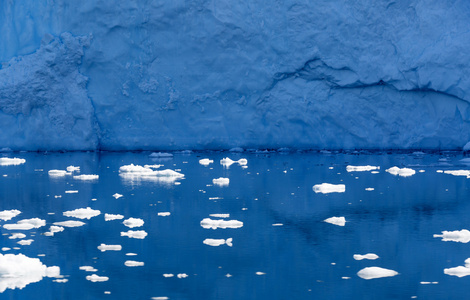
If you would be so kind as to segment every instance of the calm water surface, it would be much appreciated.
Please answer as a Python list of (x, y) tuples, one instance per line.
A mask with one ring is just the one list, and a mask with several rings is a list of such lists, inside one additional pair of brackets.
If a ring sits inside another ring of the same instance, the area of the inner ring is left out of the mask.
[[(17, 209), (22, 212), (8, 221), (0, 220), (2, 254), (22, 254), (29, 258), (38, 258), (43, 265), (60, 267), (60, 278), (43, 276), (31, 283), (27, 277), (12, 277), (0, 263), (0, 299), (153, 299), (274, 299), (464, 299), (468, 293), (469, 277), (459, 277), (445, 274), (444, 269), (465, 266), (465, 260), (470, 257), (470, 246), (465, 239), (460, 241), (445, 241), (433, 235), (446, 231), (470, 229), (470, 203), (469, 178), (443, 173), (449, 170), (468, 170), (461, 155), (453, 153), (417, 155), (405, 154), (335, 154), (297, 153), (293, 154), (211, 153), (174, 154), (173, 158), (151, 158), (148, 153), (66, 153), (60, 154), (8, 153), (3, 156), (23, 158), (27, 162), (19, 165), (0, 166), (0, 211)], [(170, 169), (184, 174), (184, 179), (160, 180), (153, 177), (119, 176), (119, 167), (129, 165), (162, 164), (158, 170)], [(365, 280), (356, 274), (365, 267), (379, 267), (399, 272), (396, 276)], [(234, 228), (207, 229), (200, 225), (203, 219), (223, 220), (210, 214), (230, 214), (225, 220), (239, 221)], [(81, 168), (72, 175), (95, 174), (100, 178), (95, 180), (79, 180), (70, 175), (55, 177), (48, 175), (50, 169), (64, 170), (71, 165)], [(47, 225), (27, 230), (9, 230), (4, 225), (32, 218), (44, 220)], [(68, 220), (82, 221), (84, 225), (77, 227), (67, 227), (51, 236), (44, 235), (54, 223)], [(345, 184), (345, 192), (317, 193), (311, 187), (321, 183)], [(88, 219), (64, 216), (64, 212), (88, 207), (100, 214)], [(385, 170), (394, 166), (412, 168), (416, 173), (407, 177), (391, 174)], [(219, 163), (224, 156), (235, 160), (246, 158), (248, 163), (244, 168), (236, 163), (227, 168)], [(144, 220), (143, 226), (131, 228), (122, 223), (131, 217)], [(381, 167), (373, 171), (347, 171), (347, 165)], [(120, 235), (129, 231), (145, 231), (147, 235), (140, 239)], [(345, 227), (323, 221), (332, 217), (345, 217)], [(122, 246), (120, 251), (99, 251), (100, 244)], [(353, 255), (375, 253), (380, 258), (356, 260)], [(230, 179), (228, 185), (215, 185), (212, 180), (221, 177)], [(106, 221), (104, 214), (121, 214), (123, 219)], [(109, 279), (101, 282), (86, 280), (92, 274)], [(205, 166), (198, 162), (207, 157), (215, 162)], [(20, 245), (18, 241), (33, 239), (31, 245)], [(13, 233), (23, 233), (26, 237), (11, 239)], [(129, 260), (139, 262), (139, 266), (127, 266)], [(80, 270), (81, 266), (92, 266), (92, 271)], [(113, 197), (117, 193), (123, 197)]]

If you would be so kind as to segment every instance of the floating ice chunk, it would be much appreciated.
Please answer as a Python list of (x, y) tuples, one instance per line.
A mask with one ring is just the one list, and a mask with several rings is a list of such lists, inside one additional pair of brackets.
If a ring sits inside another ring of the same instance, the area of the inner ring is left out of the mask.
[(365, 259), (372, 260), (378, 259), (379, 257), (378, 255), (371, 253), (367, 253), (369, 254), (362, 255), (358, 254), (354, 254), (353, 257), (356, 260), (361, 260)]
[(169, 278), (174, 277), (174, 274), (164, 274), (162, 275), (166, 278)]
[(106, 213), (104, 217), (105, 219), (105, 221), (109, 221), (114, 220), (123, 219), (124, 217), (123, 215), (117, 214), (108, 214)]
[(12, 210), (8, 210), (0, 211), (0, 219), (4, 221), (8, 221), (15, 217), (21, 213), (21, 211), (14, 209)]
[(19, 244), (24, 246), (25, 245), (31, 245), (31, 243), (35, 240), (31, 239), (27, 239), (29, 240), (21, 240), (17, 242)]
[(348, 165), (346, 168), (347, 172), (354, 172), (354, 171), (358, 172), (367, 171), (371, 171), (380, 169), (380, 166), (372, 166), (368, 165), (364, 166), (354, 166)]
[(153, 172), (155, 172), (155, 176), (160, 177), (166, 177), (179, 178), (183, 178), (184, 176), (184, 174), (182, 174), (170, 169), (166, 169), (166, 170), (159, 171), (157, 170)]
[(20, 224), (16, 223), (18, 224), (6, 224), (2, 227), (8, 230), (30, 230), (34, 228), (35, 228), (33, 224), (26, 223)]
[(214, 161), (207, 158), (199, 160), (199, 164), (206, 166), (207, 166), (212, 163), (214, 162)]
[(103, 252), (108, 251), (121, 251), (122, 247), (121, 245), (113, 245), (99, 244), (101, 245), (97, 247), (99, 250)]
[(401, 168), (394, 166), (394, 167), (387, 169), (386, 168), (386, 172), (396, 176), (396, 175), (404, 177), (409, 177), (415, 174), (416, 173), (415, 170), (408, 168)]
[(53, 282), (61, 283), (65, 283), (68, 282), (68, 279), (64, 278), (62, 279), (54, 279)]
[(2, 247), (1, 250), (4, 251), (8, 251), (12, 249), (7, 247), (6, 247)]
[(158, 164), (155, 164), (151, 165), (144, 165), (144, 168), (148, 168), (146, 169), (152, 168), (157, 169), (163, 166), (164, 165)]
[(443, 172), (446, 174), (448, 174), (456, 176), (463, 176), (470, 177), (470, 171), (468, 170), (447, 170)]
[(94, 210), (89, 207), (85, 208), (76, 209), (71, 211), (69, 211), (63, 212), (63, 215), (69, 217), (73, 217), (81, 219), (90, 219), (93, 217), (100, 215), (102, 213), (98, 210)]
[(149, 157), (154, 158), (169, 158), (173, 157), (173, 154), (170, 153), (154, 152), (150, 154)]
[(129, 260), (124, 262), (125, 266), (129, 267), (133, 267), (144, 266), (144, 262), (141, 262)]
[(470, 275), (470, 268), (462, 266), (458, 266), (458, 267), (444, 269), (444, 274), (450, 275), (453, 276), (462, 277)]
[(80, 266), (79, 269), (82, 270), (86, 271), (87, 272), (97, 272), (98, 270), (91, 266)]
[(73, 179), (77, 180), (88, 181), (98, 180), (99, 179), (99, 175), (91, 174), (81, 174), (83, 175), (79, 175), (73, 176)]
[(469, 268), (470, 268), (470, 258), (467, 258), (465, 261), (465, 266)]
[(53, 226), (55, 225), (51, 226), (50, 226), (49, 230), (51, 233), (55, 233), (64, 231), (64, 227), (58, 226)]
[(10, 239), (21, 239), (26, 237), (26, 235), (22, 233), (16, 233), (12, 234), (9, 238)]
[(130, 165), (125, 165), (120, 167), (119, 172), (122, 173), (130, 173), (147, 174), (152, 174), (155, 172), (149, 167), (143, 167), (139, 165), (136, 165), (132, 164)]
[(168, 169), (164, 170), (154, 170), (150, 168), (150, 166), (143, 167), (139, 165), (135, 165), (131, 164), (120, 167), (119, 172), (120, 177), (125, 180), (133, 182), (142, 180), (159, 182), (166, 183), (172, 183), (178, 179), (184, 178), (184, 174), (179, 173), (173, 170)]
[(130, 228), (139, 227), (143, 226), (144, 222), (142, 219), (138, 218), (130, 218), (128, 219), (123, 221), (123, 224), (128, 227)]
[(228, 186), (229, 184), (229, 178), (225, 178), (221, 177), (220, 178), (214, 179), (212, 181), (214, 185), (223, 186)]
[(123, 197), (123, 195), (116, 193), (112, 196), (116, 199), (117, 199), (121, 197)]
[(274, 223), (276, 224), (272, 224), (272, 226), (282, 226), (285, 224), (279, 223)]
[(76, 167), (71, 165), (72, 166), (69, 166), (65, 169), (69, 172), (78, 172), (80, 171), (80, 167)]
[(257, 275), (262, 276), (260, 275), (264, 275), (267, 273), (263, 272), (257, 271), (259, 272), (254, 273)]
[(374, 191), (374, 188), (365, 188), (366, 191)]
[(341, 226), (345, 226), (346, 222), (346, 221), (344, 217), (332, 217), (325, 220), (323, 221), (325, 222), (336, 225)]
[(70, 172), (68, 172), (64, 170), (57, 170), (53, 169), (55, 170), (50, 170), (48, 171), (48, 175), (52, 177), (63, 177), (67, 175), (72, 175), (72, 173)]
[(179, 273), (181, 274), (177, 274), (177, 278), (181, 278), (179, 279), (183, 278), (187, 278), (189, 276), (185, 273)]
[(315, 193), (324, 193), (322, 194), (332, 193), (334, 192), (341, 193), (345, 192), (345, 185), (343, 184), (336, 184), (338, 185), (326, 183), (321, 183), (323, 184), (318, 184), (313, 186), (313, 188), (312, 188)]
[(165, 296), (161, 296), (157, 297), (152, 297), (151, 300), (168, 300), (169, 298)]
[(46, 221), (42, 219), (37, 218), (33, 218), (31, 219), (27, 219), (21, 220), (16, 223), (21, 224), (30, 224), (34, 226), (34, 228), (39, 228), (46, 225)]
[(167, 216), (170, 216), (172, 214), (169, 212), (158, 212), (158, 214), (156, 215), (165, 217)]
[(130, 238), (143, 239), (148, 235), (146, 231), (142, 230), (134, 231), (130, 230), (126, 232), (120, 232), (121, 236), (126, 236)]
[(208, 238), (204, 240), (203, 243), (210, 246), (218, 246), (226, 244), (227, 246), (231, 247), (233, 246), (232, 241), (233, 240), (232, 238), (224, 239), (212, 239)]
[(442, 238), (442, 241), (451, 241), (455, 242), (468, 243), (470, 240), (470, 231), (465, 229), (458, 231), (442, 231), (442, 234), (434, 234), (433, 237)]
[(68, 194), (78, 193), (80, 191), (76, 190), (68, 190), (64, 192)]
[(57, 226), (70, 227), (79, 227), (85, 225), (85, 223), (80, 221), (69, 220), (69, 221), (56, 222), (52, 223)]
[(209, 216), (217, 218), (229, 218), (230, 216), (230, 214), (210, 214)]
[(4, 166), (17, 165), (23, 164), (27, 161), (25, 159), (17, 158), (13, 158), (1, 157), (0, 160), (0, 166)]
[(45, 277), (60, 277), (60, 267), (48, 267), (41, 262), (38, 258), (31, 258), (21, 254), (13, 255), (15, 254), (6, 254), (4, 255), (0, 254), (0, 293), (3, 293), (7, 288), (12, 289), (18, 288), (21, 289), (25, 287), (29, 284), (41, 281)]
[(359, 277), (367, 280), (385, 277), (392, 277), (398, 275), (398, 272), (388, 269), (377, 267), (368, 267), (359, 271), (357, 274)]
[(240, 166), (244, 166), (247, 165), (247, 159), (243, 158), (239, 159), (240, 160), (235, 161), (227, 157), (220, 160), (220, 164), (227, 168), (231, 166), (232, 164), (236, 163), (240, 165)]
[(210, 229), (211, 228), (215, 230), (215, 229), (220, 228), (224, 229), (229, 228), (240, 228), (243, 226), (243, 222), (236, 220), (213, 220), (209, 218), (204, 218), (200, 223), (201, 226), (206, 229)]
[(104, 282), (109, 280), (109, 277), (103, 276), (99, 276), (95, 274), (87, 276), (86, 275), (86, 280), (88, 280), (94, 282)]

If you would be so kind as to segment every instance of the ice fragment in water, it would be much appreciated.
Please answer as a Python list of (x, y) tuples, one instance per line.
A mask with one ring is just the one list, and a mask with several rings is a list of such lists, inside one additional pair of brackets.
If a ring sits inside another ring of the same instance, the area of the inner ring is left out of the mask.
[(26, 237), (26, 235), (22, 233), (16, 233), (12, 234), (9, 238), (10, 239), (21, 239)]
[(124, 220), (123, 223), (126, 226), (130, 228), (139, 227), (143, 226), (144, 222), (142, 219), (138, 218), (131, 218)]
[(224, 229), (229, 228), (240, 228), (243, 226), (243, 222), (235, 220), (213, 220), (209, 218), (204, 218), (200, 223), (201, 226), (206, 229), (214, 229), (220, 228)]
[(232, 238), (224, 239), (212, 239), (208, 238), (204, 240), (203, 243), (210, 246), (218, 246), (226, 244), (227, 246), (231, 247), (233, 246), (232, 241), (233, 240)]
[(444, 274), (450, 275), (453, 276), (462, 277), (470, 275), (470, 268), (462, 266), (457, 266), (459, 267), (449, 268), (445, 268), (444, 270)]
[(401, 168), (394, 166), (394, 167), (387, 169), (386, 168), (386, 172), (396, 176), (409, 177), (415, 174), (416, 173), (415, 170), (408, 168)]
[(17, 242), (18, 244), (23, 245), (31, 245), (31, 243), (35, 240), (31, 239), (27, 239), (29, 240), (21, 240)]
[(80, 266), (79, 269), (82, 270), (86, 271), (87, 272), (95, 272), (98, 270), (91, 266)]
[(48, 173), (49, 176), (54, 177), (63, 177), (67, 175), (71, 175), (73, 173), (69, 172), (68, 172), (64, 170), (49, 170)]
[(112, 196), (117, 199), (121, 197), (123, 197), (123, 195), (116, 193)]
[(346, 168), (347, 172), (352, 172), (357, 171), (355, 172), (364, 171), (371, 171), (380, 169), (380, 167), (378, 166), (372, 166), (368, 165), (364, 166), (354, 166), (348, 165)]
[(312, 188), (315, 193), (324, 193), (322, 194), (337, 192), (337, 193), (341, 193), (345, 192), (345, 185), (343, 184), (336, 184), (338, 185), (326, 183), (321, 183), (323, 184), (318, 184), (313, 186), (313, 188)]
[(4, 166), (17, 165), (23, 164), (27, 161), (25, 159), (17, 158), (13, 158), (1, 157), (0, 160), (0, 166)]
[(229, 218), (230, 216), (230, 214), (210, 214), (209, 216), (217, 218)]
[(79, 227), (85, 225), (85, 223), (80, 221), (76, 221), (70, 220), (71, 221), (54, 222), (53, 224), (57, 226), (70, 227)]
[(206, 166), (207, 166), (212, 163), (214, 162), (214, 161), (207, 158), (199, 160), (199, 164)]
[(144, 266), (144, 262), (141, 262), (129, 260), (124, 262), (125, 266), (129, 267), (133, 267)]
[(325, 222), (336, 225), (341, 226), (345, 226), (346, 221), (344, 217), (332, 217), (325, 220), (323, 221)]
[(442, 234), (434, 234), (433, 237), (442, 238), (442, 241), (451, 241), (455, 242), (468, 243), (470, 240), (470, 231), (465, 229), (458, 231), (442, 231)]
[(186, 278), (189, 276), (185, 273), (179, 273), (181, 274), (177, 274), (177, 278)]
[(353, 257), (356, 260), (361, 260), (365, 259), (372, 260), (378, 259), (379, 257), (378, 255), (371, 253), (367, 253), (369, 254), (362, 255), (358, 254), (354, 254)]
[(228, 186), (229, 184), (229, 178), (225, 178), (219, 177), (221, 178), (213, 179), (212, 181), (214, 185), (223, 186)]
[(396, 271), (378, 267), (368, 267), (359, 271), (357, 274), (359, 277), (367, 280), (385, 277), (390, 277), (398, 275), (398, 271), (397, 273)]
[(87, 276), (86, 275), (86, 279), (93, 282), (101, 282), (108, 281), (109, 279), (109, 277), (103, 276), (99, 276), (95, 274)]
[(85, 174), (81, 175), (77, 175), (72, 177), (76, 180), (89, 181), (97, 180), (99, 179), (99, 175), (91, 174)]
[(94, 210), (89, 207), (85, 208), (76, 209), (71, 211), (69, 211), (63, 212), (63, 215), (69, 217), (73, 217), (81, 219), (90, 219), (93, 217), (97, 216), (102, 213), (98, 210)]
[(105, 221), (109, 221), (114, 220), (123, 219), (124, 217), (123, 215), (117, 214), (108, 214), (106, 213), (104, 217), (105, 219)]
[(135, 231), (130, 230), (126, 232), (121, 232), (120, 235), (122, 236), (126, 236), (130, 238), (143, 239), (149, 234), (143, 230), (141, 230)]
[(236, 161), (233, 160), (227, 157), (220, 160), (220, 164), (227, 168), (231, 166), (232, 164), (236, 163), (240, 165), (240, 166), (244, 166), (247, 165), (247, 160), (244, 158), (240, 159)]
[(121, 245), (113, 245), (99, 244), (101, 245), (97, 247), (99, 250), (103, 252), (108, 251), (119, 251), (123, 248), (122, 247)]
[(4, 221), (8, 221), (15, 217), (19, 214), (21, 213), (21, 211), (14, 209), (12, 210), (8, 210), (0, 211), (0, 219)]
[(158, 212), (158, 214), (156, 215), (165, 217), (167, 216), (170, 216), (172, 214), (169, 212)]
[(149, 157), (154, 158), (169, 158), (173, 157), (173, 154), (170, 153), (154, 152), (150, 154)]
[(80, 167), (76, 167), (71, 165), (72, 166), (69, 166), (65, 169), (69, 172), (78, 172), (80, 171)]

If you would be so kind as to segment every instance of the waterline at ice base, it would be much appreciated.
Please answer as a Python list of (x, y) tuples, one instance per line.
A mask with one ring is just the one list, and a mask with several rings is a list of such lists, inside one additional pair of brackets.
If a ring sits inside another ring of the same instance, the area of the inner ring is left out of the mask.
[(461, 149), (470, 139), (470, 77), (466, 76), (470, 67), (470, 33), (467, 29), (470, 19), (470, 4), (464, 1), (314, 1), (285, 1), (281, 3), (213, 1), (86, 1), (4, 1), (0, 3), (0, 30), (3, 41), (0, 45), (0, 148), (35, 151), (68, 150), (194, 150), (243, 148), (340, 149)]

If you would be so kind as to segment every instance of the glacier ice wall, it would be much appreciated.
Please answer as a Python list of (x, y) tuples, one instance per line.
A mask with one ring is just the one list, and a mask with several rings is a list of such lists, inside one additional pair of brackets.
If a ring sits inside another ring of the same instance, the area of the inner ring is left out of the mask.
[(2, 130), (0, 146), (19, 150), (104, 149), (206, 149), (240, 147), (257, 148), (461, 148), (470, 138), (470, 51), (470, 3), (466, 1), (432, 0), (390, 1), (381, 0), (255, 1), (198, 0), (192, 1), (111, 0), (105, 1), (27, 0), (23, 1), (1, 1), (0, 6), (0, 31), (3, 41), (0, 45), (0, 122)]

